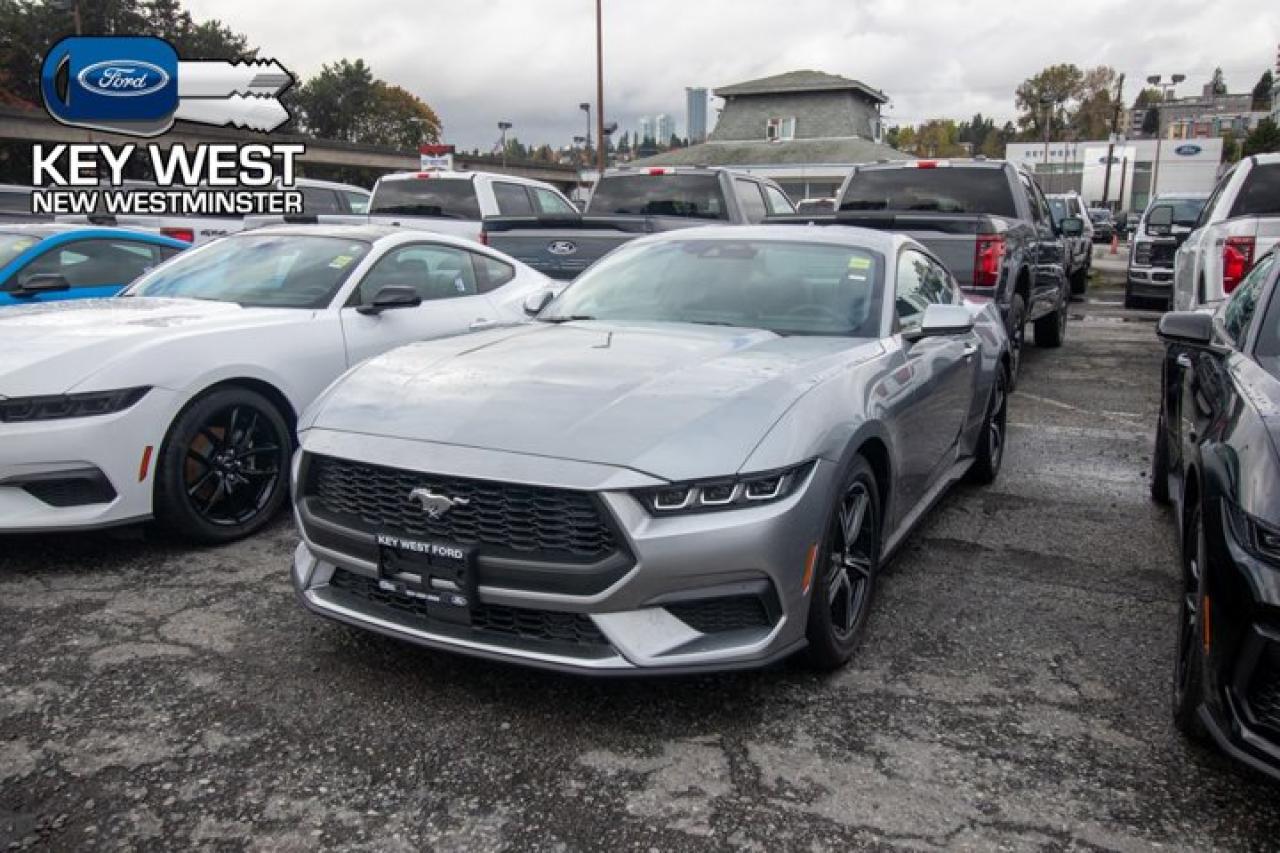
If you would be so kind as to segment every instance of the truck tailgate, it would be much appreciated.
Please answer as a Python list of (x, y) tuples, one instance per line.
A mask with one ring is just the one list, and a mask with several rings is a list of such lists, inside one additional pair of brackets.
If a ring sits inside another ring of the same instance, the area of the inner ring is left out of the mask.
[(659, 226), (651, 217), (614, 215), (604, 216), (545, 216), (509, 216), (489, 217), (484, 220), (485, 241), (489, 246), (509, 255), (552, 278), (563, 280), (573, 279), (597, 260), (619, 246), (642, 235), (665, 229)]

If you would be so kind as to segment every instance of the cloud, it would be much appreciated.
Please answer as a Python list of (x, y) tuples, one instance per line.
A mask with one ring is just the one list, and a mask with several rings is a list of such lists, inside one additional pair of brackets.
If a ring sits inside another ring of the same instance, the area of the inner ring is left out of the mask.
[[(633, 131), (642, 115), (668, 112), (683, 132), (685, 86), (719, 86), (803, 67), (853, 77), (886, 92), (892, 100), (889, 119), (913, 124), (931, 117), (966, 118), (978, 111), (1004, 119), (1014, 117), (1013, 90), (1024, 79), (1051, 63), (1071, 62), (1083, 67), (1107, 64), (1128, 75), (1125, 100), (1131, 100), (1143, 78), (1152, 73), (1189, 75), (1179, 93), (1192, 94), (1220, 64), (1233, 91), (1247, 91), (1275, 60), (1280, 24), (1273, 0), (1164, 0), (1155, 6), (1147, 0), (1024, 0), (1020, 3), (927, 0), (605, 0), (606, 117)], [(447, 142), (486, 149), (496, 141), (498, 120), (511, 120), (521, 141), (564, 145), (586, 128), (579, 102), (595, 100), (595, 4), (589, 0), (384, 0), (375, 3), (332, 0), (264, 3), (259, 0), (187, 0), (194, 16), (220, 19), (304, 78), (339, 58), (364, 58), (378, 76), (407, 88), (432, 105), (442, 117)]]

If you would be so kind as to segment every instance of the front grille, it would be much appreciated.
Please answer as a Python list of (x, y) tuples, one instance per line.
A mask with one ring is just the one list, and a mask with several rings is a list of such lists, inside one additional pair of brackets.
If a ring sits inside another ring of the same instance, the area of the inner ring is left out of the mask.
[(1176, 253), (1176, 245), (1165, 243), (1152, 244), (1149, 261), (1151, 266), (1169, 267), (1173, 266)]
[[(466, 545), (487, 545), (500, 552), (573, 562), (595, 562), (617, 551), (616, 539), (598, 499), (588, 493), (559, 489), (455, 478), (389, 468), (323, 456), (311, 456), (305, 492), (318, 514), (368, 533), (393, 532), (419, 538), (435, 538)], [(436, 493), (466, 500), (437, 519), (431, 519), (409, 495), (416, 488), (427, 488)]]
[(66, 477), (33, 480), (21, 484), (23, 489), (34, 497), (51, 506), (62, 508), (108, 503), (115, 499), (117, 494), (106, 477), (100, 474), (93, 475), (81, 475)]
[(1259, 658), (1257, 665), (1249, 681), (1247, 696), (1249, 707), (1254, 719), (1260, 724), (1280, 733), (1280, 659), (1280, 655), (1269, 642)]
[[(472, 624), (469, 630), (480, 641), (520, 640), (601, 650), (608, 648), (608, 642), (588, 616), (578, 614), (510, 607), (477, 602), (471, 611)], [(331, 577), (329, 585), (351, 597), (394, 613), (397, 621), (408, 626), (453, 633), (459, 630), (458, 626), (432, 619), (426, 605), (420, 600), (381, 588), (375, 579), (338, 568)]]
[(772, 624), (767, 608), (761, 598), (755, 595), (742, 595), (668, 604), (664, 606), (670, 613), (691, 627), (703, 633), (718, 633), (736, 630), (767, 627)]

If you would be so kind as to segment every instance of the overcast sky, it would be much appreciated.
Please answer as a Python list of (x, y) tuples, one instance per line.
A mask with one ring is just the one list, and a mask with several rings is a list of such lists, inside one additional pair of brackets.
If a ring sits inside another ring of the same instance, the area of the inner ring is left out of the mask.
[[(1250, 90), (1266, 67), (1274, 67), (1280, 28), (1277, 0), (1025, 0), (994, 2), (943, 0), (605, 0), (605, 113), (625, 130), (635, 130), (639, 116), (668, 112), (684, 134), (684, 87), (715, 87), (805, 67), (852, 77), (884, 91), (891, 99), (889, 122), (914, 123), (933, 117), (969, 118), (977, 110), (1002, 120), (1014, 117), (1013, 90), (1024, 79), (1050, 63), (1071, 62), (1081, 67), (1108, 64), (1128, 75), (1124, 97), (1131, 102), (1140, 80), (1153, 73), (1188, 75), (1179, 94), (1193, 94), (1219, 64), (1232, 91)], [(363, 58), (379, 77), (407, 88), (430, 104), (443, 120), (445, 141), (484, 150), (495, 144), (498, 119), (511, 120), (521, 141), (565, 145), (586, 126), (579, 102), (595, 99), (594, 0), (274, 0), (186, 0), (197, 19), (219, 18), (303, 79), (340, 58)]]

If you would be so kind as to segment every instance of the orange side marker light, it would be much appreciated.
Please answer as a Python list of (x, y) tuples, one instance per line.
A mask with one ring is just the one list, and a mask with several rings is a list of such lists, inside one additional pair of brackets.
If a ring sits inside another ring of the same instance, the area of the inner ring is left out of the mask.
[(802, 579), (802, 592), (806, 595), (809, 591), (813, 577), (813, 571), (818, 549), (818, 544), (816, 543), (809, 548)]
[(139, 469), (138, 481), (143, 482), (147, 477), (149, 471), (149, 467), (153, 451), (153, 446), (149, 445), (144, 448)]

